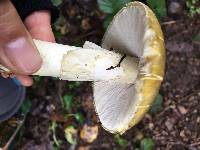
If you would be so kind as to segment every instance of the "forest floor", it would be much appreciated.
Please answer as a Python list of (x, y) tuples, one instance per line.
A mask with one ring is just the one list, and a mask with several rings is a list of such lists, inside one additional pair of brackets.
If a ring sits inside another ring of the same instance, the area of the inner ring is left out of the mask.
[[(134, 127), (121, 136), (110, 134), (102, 128), (96, 115), (93, 104), (92, 85), (90, 82), (69, 82), (47, 77), (35, 78), (35, 83), (33, 87), (27, 89), (27, 98), (31, 103), (31, 107), (20, 133), (15, 149), (26, 150), (41, 150), (52, 149), (52, 145), (56, 149), (66, 150), (67, 149), (71, 150), (75, 149), (80, 150), (101, 150), (122, 149), (133, 150), (140, 147), (142, 139), (147, 138), (152, 140), (155, 145), (155, 150), (196, 150), (200, 149), (200, 41), (195, 37), (200, 36), (199, 30), (200, 28), (200, 16), (188, 17), (184, 4), (180, 4), (182, 10), (177, 10), (173, 15), (168, 9), (168, 15), (163, 20), (161, 24), (164, 33), (167, 53), (166, 72), (165, 77), (160, 90), (160, 94), (163, 99), (160, 110), (155, 114), (147, 113), (139, 124)], [(103, 21), (105, 14), (100, 11), (95, 1), (91, 0), (81, 0), (66, 1), (61, 6), (62, 15), (59, 19), (55, 29), (60, 32), (56, 33), (58, 42), (71, 45), (81, 46), (85, 40), (93, 42), (100, 45), (103, 35), (105, 31), (103, 27)], [(91, 143), (87, 143), (89, 137), (97, 135), (97, 138)], [(88, 132), (80, 136), (80, 132), (84, 132)], [(167, 6), (173, 1), (168, 1)]]

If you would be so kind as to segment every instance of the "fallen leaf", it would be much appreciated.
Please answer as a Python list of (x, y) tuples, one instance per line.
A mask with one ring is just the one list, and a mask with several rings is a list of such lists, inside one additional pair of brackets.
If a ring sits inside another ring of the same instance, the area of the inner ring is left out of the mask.
[(76, 144), (77, 130), (72, 126), (68, 126), (65, 130), (65, 137), (70, 144)]
[(183, 106), (178, 106), (178, 110), (179, 110), (182, 115), (183, 113), (183, 115), (187, 113), (189, 111)]
[(165, 126), (166, 126), (168, 130), (172, 130), (173, 128), (173, 124), (169, 119), (165, 122)]
[(184, 138), (186, 137), (185, 132), (183, 129), (180, 133), (180, 135), (183, 139)]
[(198, 116), (196, 122), (199, 123), (200, 123), (200, 116)]
[(97, 138), (98, 134), (98, 126), (97, 125), (93, 126), (90, 126), (85, 124), (82, 129), (80, 133), (80, 136), (83, 141), (89, 143), (91, 143)]
[(136, 131), (135, 138), (136, 140), (141, 141), (139, 140), (143, 139), (144, 136), (142, 132), (138, 131)]

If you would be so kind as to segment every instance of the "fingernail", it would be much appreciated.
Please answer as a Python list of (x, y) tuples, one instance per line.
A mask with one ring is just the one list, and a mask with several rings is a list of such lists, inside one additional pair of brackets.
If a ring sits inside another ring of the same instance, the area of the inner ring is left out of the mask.
[(42, 61), (39, 55), (39, 54), (32, 44), (25, 38), (23, 37), (21, 37), (17, 39), (6, 44), (3, 49), (5, 54), (9, 60), (16, 68), (16, 70), (24, 74), (31, 74), (38, 70), (40, 68)]

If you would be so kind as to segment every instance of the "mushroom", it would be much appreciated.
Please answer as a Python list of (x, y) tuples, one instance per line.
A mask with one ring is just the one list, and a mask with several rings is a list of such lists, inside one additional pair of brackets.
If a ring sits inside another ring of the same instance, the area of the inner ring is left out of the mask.
[[(128, 4), (117, 13), (107, 30), (102, 41), (102, 48), (90, 42), (85, 42), (83, 48), (58, 44), (35, 40), (34, 41), (38, 49), (43, 60), (43, 64), (39, 71), (34, 75), (59, 77), (60, 79), (74, 81), (94, 81), (93, 87), (94, 93), (94, 102), (97, 113), (104, 128), (112, 133), (123, 133), (131, 127), (138, 123), (148, 110), (158, 92), (162, 79), (163, 81), (165, 62), (165, 52), (163, 35), (159, 24), (153, 12), (147, 6), (140, 2), (135, 1)], [(1, 66), (2, 69), (8, 71), (5, 67)], [(110, 51), (111, 48), (115, 51)]]

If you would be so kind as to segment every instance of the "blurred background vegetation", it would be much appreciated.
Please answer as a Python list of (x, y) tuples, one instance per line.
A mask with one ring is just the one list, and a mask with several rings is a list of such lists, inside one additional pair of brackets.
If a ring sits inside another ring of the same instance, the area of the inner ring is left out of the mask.
[[(196, 150), (200, 149), (200, 131), (198, 126), (200, 121), (198, 104), (200, 96), (199, 92), (200, 62), (200, 48), (199, 50), (200, 40), (199, 28), (200, 22), (200, 4), (198, 0), (147, 0), (147, 4), (151, 7), (159, 20), (165, 34), (167, 53), (167, 60), (166, 77), (159, 94), (157, 96), (154, 103), (142, 121), (135, 127), (128, 131), (123, 135), (113, 135), (107, 132), (101, 127), (93, 106), (92, 87), (91, 83), (87, 82), (76, 82), (60, 81), (56, 78), (40, 77), (34, 77), (34, 84), (27, 92), (27, 98), (17, 115), (10, 120), (0, 125), (0, 146), (5, 145), (16, 129), (20, 121), (24, 123), (11, 145), (12, 149), (29, 150), (35, 149), (72, 150), (112, 150), (155, 150), (169, 149), (182, 150), (187, 149)], [(53, 29), (57, 42), (77, 46), (81, 46), (87, 40), (96, 43), (100, 45), (104, 32), (115, 15), (119, 10), (133, 0), (51, 0), (60, 10), (60, 16), (55, 24), (53, 24)], [(189, 105), (187, 99), (193, 99)], [(9, 136), (6, 139), (5, 134)]]

